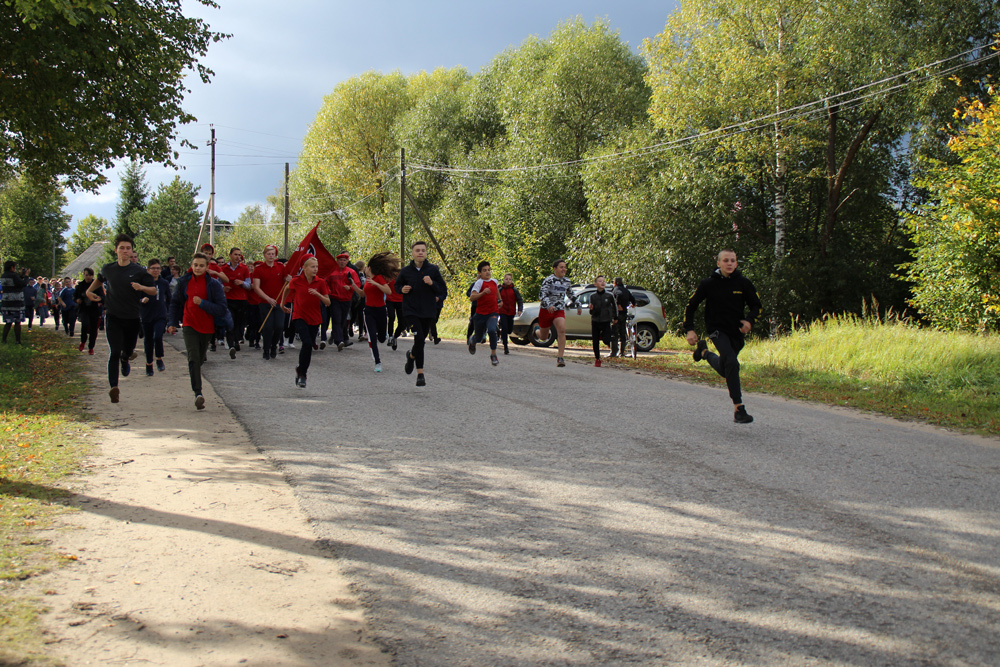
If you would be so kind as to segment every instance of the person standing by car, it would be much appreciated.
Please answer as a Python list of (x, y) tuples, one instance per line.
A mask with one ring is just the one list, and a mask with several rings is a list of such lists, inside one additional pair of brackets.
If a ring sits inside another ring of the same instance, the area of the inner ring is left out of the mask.
[[(755, 287), (737, 268), (738, 262), (736, 252), (726, 249), (717, 254), (717, 270), (708, 278), (702, 281), (690, 299), (685, 312), (684, 326), (687, 342), (696, 346), (693, 356), (696, 362), (705, 359), (719, 375), (725, 378), (734, 407), (734, 422), (739, 423), (750, 423), (754, 420), (747, 412), (742, 399), (739, 372), (738, 354), (745, 344), (745, 336), (751, 329), (761, 310), (762, 305)], [(709, 352), (706, 343), (698, 338), (693, 325), (695, 312), (702, 301), (706, 301), (705, 320), (708, 335), (720, 354)]]
[(614, 282), (615, 286), (612, 293), (616, 299), (617, 321), (612, 327), (611, 350), (611, 357), (623, 357), (627, 345), (628, 307), (637, 305), (633, 294), (625, 285), (622, 277), (615, 277)]
[(595, 367), (601, 367), (600, 348), (601, 340), (610, 346), (612, 329), (617, 320), (617, 303), (615, 297), (605, 289), (606, 285), (606, 280), (604, 276), (596, 276), (594, 283), (597, 291), (592, 294), (589, 303), (589, 308), (591, 316), (591, 331), (595, 361)]
[(501, 338), (505, 355), (509, 354), (509, 337), (513, 331), (514, 318), (523, 312), (523, 299), (518, 289), (514, 286), (512, 273), (506, 273), (503, 277), (500, 293), (502, 302), (499, 313)]
[[(543, 341), (548, 339), (550, 326), (555, 328), (558, 342), (557, 361), (557, 367), (565, 367), (564, 355), (566, 343), (565, 310), (568, 296), (570, 300), (569, 305), (576, 305), (570, 290), (571, 282), (566, 276), (568, 268), (564, 259), (558, 259), (552, 263), (553, 273), (543, 281), (540, 290), (540, 306), (538, 320), (539, 327), (538, 338)], [(577, 307), (578, 315), (582, 315), (582, 308)]]

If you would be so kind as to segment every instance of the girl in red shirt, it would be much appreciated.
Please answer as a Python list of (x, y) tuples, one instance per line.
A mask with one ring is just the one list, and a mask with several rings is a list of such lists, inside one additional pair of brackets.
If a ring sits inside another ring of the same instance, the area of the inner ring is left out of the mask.
[(392, 294), (391, 285), (394, 281), (399, 269), (399, 258), (391, 253), (379, 253), (372, 257), (365, 268), (367, 280), (364, 286), (365, 300), (364, 319), (369, 345), (375, 364), (375, 373), (382, 372), (378, 343), (386, 343), (387, 327), (387, 315), (386, 298)]
[(296, 386), (306, 388), (307, 373), (310, 363), (313, 349), (322, 319), (321, 305), (330, 306), (329, 290), (325, 281), (317, 278), (319, 264), (315, 257), (309, 256), (303, 261), (301, 274), (291, 280), (282, 304), (288, 299), (288, 293), (292, 293), (293, 303), (293, 314), (292, 325), (302, 341), (299, 353), (299, 364), (296, 368)]

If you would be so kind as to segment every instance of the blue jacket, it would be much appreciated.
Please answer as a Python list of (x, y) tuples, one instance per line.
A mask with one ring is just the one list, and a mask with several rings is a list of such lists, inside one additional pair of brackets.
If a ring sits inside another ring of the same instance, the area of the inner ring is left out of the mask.
[[(208, 298), (201, 301), (200, 307), (213, 316), (217, 327), (230, 329), (234, 326), (231, 314), (228, 308), (222, 282), (206, 274)], [(182, 321), (184, 308), (187, 299), (186, 288), (194, 273), (189, 272), (178, 279), (173, 287), (173, 293), (170, 298), (170, 316), (168, 320), (168, 326), (180, 327)]]
[(161, 277), (156, 282), (154, 286), (158, 289), (156, 297), (148, 297), (149, 301), (141, 304), (140, 308), (141, 318), (142, 322), (154, 322), (160, 320), (166, 320), (171, 304), (171, 288), (169, 283)]

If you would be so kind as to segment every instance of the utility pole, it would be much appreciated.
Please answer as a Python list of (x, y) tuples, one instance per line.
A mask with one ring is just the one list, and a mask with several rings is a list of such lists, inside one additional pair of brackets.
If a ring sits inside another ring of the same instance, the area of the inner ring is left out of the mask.
[(400, 163), (401, 167), (400, 186), (400, 216), (399, 227), (400, 237), (400, 258), (404, 263), (407, 256), (406, 250), (405, 233), (405, 214), (406, 200), (405, 196), (406, 188), (406, 179), (405, 148), (400, 148)]
[(209, 203), (209, 209), (210, 213), (209, 222), (210, 226), (209, 231), (209, 243), (214, 247), (215, 243), (214, 238), (215, 216), (214, 208), (215, 202), (215, 174), (216, 162), (215, 155), (216, 137), (214, 125), (210, 125), (211, 129), (211, 138), (210, 142), (211, 150), (211, 191)]
[(284, 169), (284, 248), (283, 257), (289, 257), (289, 189), (289, 163), (286, 162)]

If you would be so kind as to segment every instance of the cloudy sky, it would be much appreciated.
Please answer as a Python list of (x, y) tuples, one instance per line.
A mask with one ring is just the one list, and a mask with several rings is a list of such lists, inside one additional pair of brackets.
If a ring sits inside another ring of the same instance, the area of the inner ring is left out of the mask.
[[(187, 14), (205, 18), (214, 30), (233, 34), (231, 39), (212, 46), (204, 63), (216, 72), (212, 84), (204, 85), (192, 77), (185, 106), (199, 122), (181, 128), (180, 135), (200, 147), (197, 151), (182, 148), (180, 177), (201, 186), (202, 197), (210, 193), (210, 125), (216, 129), (216, 216), (233, 221), (246, 206), (263, 202), (281, 186), (285, 161), (294, 169), (302, 139), (324, 99), (339, 82), (369, 70), (412, 72), (462, 66), (474, 74), (505, 49), (517, 46), (530, 36), (547, 37), (560, 22), (579, 16), (589, 23), (601, 17), (637, 52), (642, 40), (660, 33), (678, 0), (619, 0), (613, 3), (588, 0), (508, 0), (504, 2), (439, 0), (365, 2), (337, 0), (219, 0), (221, 9), (208, 9), (194, 2), (185, 2)], [(116, 168), (107, 174), (112, 182), (97, 194), (67, 192), (73, 224), (90, 213), (113, 220), (119, 185)], [(172, 179), (176, 172), (151, 164), (146, 167), (147, 180), (153, 188)]]

